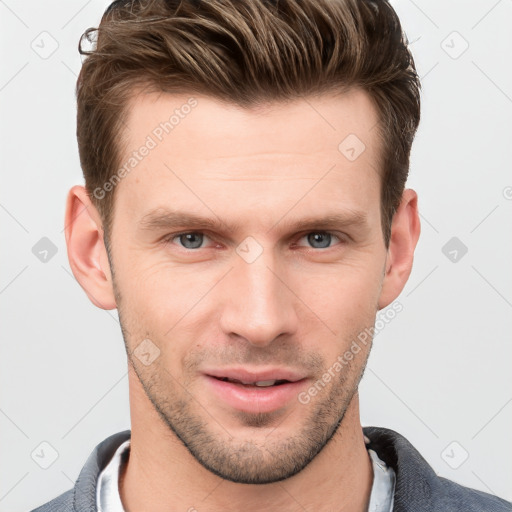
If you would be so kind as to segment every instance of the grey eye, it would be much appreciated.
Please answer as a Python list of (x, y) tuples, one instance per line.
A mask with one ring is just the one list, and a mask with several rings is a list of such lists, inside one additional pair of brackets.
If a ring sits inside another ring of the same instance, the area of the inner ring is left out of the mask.
[(307, 235), (307, 240), (310, 245), (315, 248), (325, 248), (330, 246), (331, 240), (331, 234), (326, 232), (314, 232)]
[(175, 238), (179, 238), (180, 243), (187, 249), (195, 249), (199, 248), (202, 244), (204, 237), (205, 236), (201, 233), (190, 232), (192, 233), (187, 233), (179, 235)]

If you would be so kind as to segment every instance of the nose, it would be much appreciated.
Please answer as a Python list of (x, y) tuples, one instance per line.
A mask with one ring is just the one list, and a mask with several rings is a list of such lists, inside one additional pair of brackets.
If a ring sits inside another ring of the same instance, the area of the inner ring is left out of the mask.
[(224, 333), (230, 336), (238, 336), (255, 346), (264, 347), (272, 343), (277, 337), (294, 334), (297, 330), (298, 320), (296, 309), (298, 300), (288, 284), (283, 266), (279, 266), (272, 253), (264, 251), (257, 259), (249, 263), (240, 257), (236, 256), (233, 270), (227, 276), (221, 292), (223, 296), (221, 302), (223, 306), (221, 314), (221, 328)]

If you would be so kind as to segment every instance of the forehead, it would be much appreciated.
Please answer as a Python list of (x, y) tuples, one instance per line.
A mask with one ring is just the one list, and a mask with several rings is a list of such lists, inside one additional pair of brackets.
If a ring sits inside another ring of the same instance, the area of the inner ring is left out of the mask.
[[(244, 108), (199, 95), (157, 93), (139, 94), (128, 105), (126, 138), (127, 142), (121, 165), (132, 162), (116, 191), (116, 201), (129, 201), (132, 213), (143, 215), (151, 208), (163, 206), (172, 201), (174, 207), (180, 207), (179, 201), (187, 196), (203, 211), (206, 203), (218, 206), (222, 202), (225, 209), (230, 210), (230, 198), (240, 198), (233, 208), (258, 206), (272, 208), (280, 198), (289, 205), (308, 189), (315, 187), (302, 202), (303, 207), (313, 204), (321, 193), (324, 201), (336, 201), (343, 197), (348, 201), (350, 191), (354, 201), (374, 201), (379, 184), (379, 161), (378, 114), (369, 96), (361, 90), (354, 89), (342, 94), (307, 97), (284, 103), (270, 103), (250, 108)], [(358, 204), (346, 204), (355, 210)]]
[[(138, 93), (127, 104), (127, 140), (130, 148), (135, 147), (148, 135), (158, 143), (165, 143), (165, 139), (174, 139), (176, 143), (191, 139), (204, 142), (189, 157), (210, 157), (235, 156), (238, 149), (247, 155), (247, 149), (259, 154), (297, 152), (312, 153), (327, 149), (338, 149), (338, 145), (350, 134), (357, 136), (371, 152), (375, 149), (373, 138), (377, 136), (378, 115), (371, 99), (367, 93), (359, 89), (353, 88), (343, 93), (307, 97), (285, 102), (269, 102), (246, 108), (205, 96), (161, 93)], [(240, 143), (234, 146), (233, 141)]]

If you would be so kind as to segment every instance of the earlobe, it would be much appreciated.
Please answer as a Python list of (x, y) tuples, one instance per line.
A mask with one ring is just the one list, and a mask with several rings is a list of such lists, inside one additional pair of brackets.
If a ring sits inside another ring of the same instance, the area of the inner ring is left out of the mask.
[(91, 201), (86, 189), (82, 186), (75, 186), (68, 192), (65, 220), (65, 233), (68, 257), (73, 274), (90, 299), (97, 307), (108, 310), (116, 308), (116, 304), (107, 253), (103, 240), (103, 230), (100, 216), (96, 208)]
[(381, 291), (378, 303), (379, 310), (387, 306), (398, 297), (405, 285), (409, 277), (412, 268), (414, 253), (420, 233), (420, 224), (417, 205), (417, 195), (415, 191), (411, 189), (406, 189), (403, 194), (401, 202), (393, 218), (391, 230), (391, 236), (387, 256), (385, 274)]

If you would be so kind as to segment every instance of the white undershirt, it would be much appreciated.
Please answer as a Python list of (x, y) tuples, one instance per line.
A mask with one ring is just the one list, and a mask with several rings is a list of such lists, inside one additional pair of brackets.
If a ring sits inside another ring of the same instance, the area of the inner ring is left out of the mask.
[[(96, 497), (98, 512), (125, 512), (120, 497), (118, 485), (122, 453), (130, 448), (130, 441), (129, 439), (119, 446), (109, 463), (101, 472), (98, 478)], [(387, 466), (378, 456), (374, 450), (368, 449), (368, 452), (372, 460), (374, 476), (369, 505), (368, 512), (392, 512), (393, 506), (393, 499), (395, 483), (395, 474), (392, 468)]]

